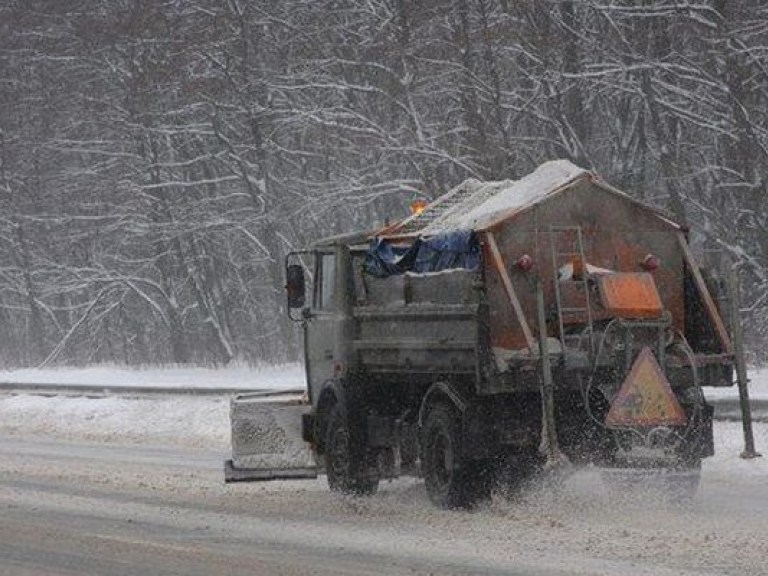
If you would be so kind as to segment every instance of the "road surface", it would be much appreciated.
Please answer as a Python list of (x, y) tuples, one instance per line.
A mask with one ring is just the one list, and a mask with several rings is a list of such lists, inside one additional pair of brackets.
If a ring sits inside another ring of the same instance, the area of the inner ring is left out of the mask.
[(438, 511), (429, 505), (420, 482), (407, 479), (383, 485), (379, 494), (367, 500), (330, 495), (323, 481), (223, 485), (220, 453), (171, 447), (130, 446), (58, 441), (6, 434), (0, 441), (0, 575), (147, 575), (280, 574), (289, 576), (317, 574), (433, 574), (618, 575), (768, 574), (768, 487), (763, 476), (705, 470), (700, 493), (689, 508), (671, 506), (652, 491), (621, 498), (608, 495), (595, 471), (578, 472), (561, 490), (531, 491), (511, 499), (496, 497), (490, 504), (472, 512)]

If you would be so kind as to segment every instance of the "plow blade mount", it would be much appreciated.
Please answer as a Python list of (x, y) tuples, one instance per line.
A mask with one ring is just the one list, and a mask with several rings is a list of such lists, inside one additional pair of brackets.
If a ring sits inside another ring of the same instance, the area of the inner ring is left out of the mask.
[(230, 408), (232, 443), (232, 459), (225, 462), (225, 482), (312, 478), (317, 478), (317, 466), (310, 445), (303, 441), (301, 430), (301, 415), (310, 408), (301, 392), (287, 392), (278, 394), (249, 393), (239, 394), (232, 398)]

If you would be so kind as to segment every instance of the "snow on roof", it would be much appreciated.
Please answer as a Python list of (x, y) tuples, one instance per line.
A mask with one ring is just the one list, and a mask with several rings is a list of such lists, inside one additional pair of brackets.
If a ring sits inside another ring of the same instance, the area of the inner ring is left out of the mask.
[(419, 235), (430, 236), (449, 231), (471, 229), (477, 231), (486, 230), (499, 223), (536, 205), (569, 187), (578, 180), (589, 178), (594, 185), (654, 213), (666, 224), (681, 230), (681, 225), (666, 211), (644, 203), (609, 185), (596, 174), (578, 167), (567, 160), (553, 160), (540, 165), (534, 172), (516, 181), (510, 180), (482, 182), (476, 179), (468, 179), (430, 203), (423, 211), (380, 231), (376, 235), (390, 237), (413, 237)]
[[(534, 205), (581, 177), (591, 174), (567, 160), (556, 160), (544, 163), (532, 173), (516, 181), (509, 180), (483, 183), (476, 180), (470, 180), (460, 184), (458, 188), (469, 189), (471, 193), (466, 200), (437, 215), (420, 230), (421, 234), (434, 234), (451, 229), (484, 229), (502, 218)], [(440, 203), (442, 199), (437, 199), (434, 204)], [(453, 195), (451, 191), (444, 196)]]

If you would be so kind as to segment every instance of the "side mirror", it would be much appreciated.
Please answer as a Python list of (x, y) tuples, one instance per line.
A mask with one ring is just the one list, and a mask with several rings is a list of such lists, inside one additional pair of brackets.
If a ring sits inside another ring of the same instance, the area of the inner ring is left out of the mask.
[(303, 267), (299, 264), (289, 264), (286, 269), (286, 288), (288, 308), (291, 309), (302, 308), (305, 304), (305, 279)]

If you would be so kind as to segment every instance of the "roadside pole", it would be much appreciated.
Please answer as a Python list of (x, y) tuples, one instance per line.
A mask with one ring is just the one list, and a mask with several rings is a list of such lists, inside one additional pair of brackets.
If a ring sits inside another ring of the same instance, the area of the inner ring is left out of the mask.
[(737, 269), (732, 267), (730, 273), (726, 274), (726, 278), (730, 307), (731, 327), (734, 349), (736, 373), (740, 400), (745, 447), (740, 457), (746, 459), (758, 458), (762, 455), (755, 450), (751, 410), (749, 398), (747, 373), (744, 355), (743, 332), (740, 317), (740, 304), (739, 285), (737, 277)]

